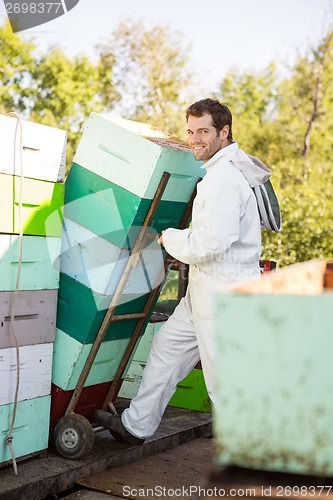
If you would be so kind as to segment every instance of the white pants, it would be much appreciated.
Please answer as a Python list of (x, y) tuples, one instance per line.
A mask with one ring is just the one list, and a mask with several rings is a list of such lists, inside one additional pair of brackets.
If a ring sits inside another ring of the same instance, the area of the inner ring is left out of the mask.
[(123, 412), (122, 417), (123, 424), (127, 430), (137, 437), (142, 438), (150, 437), (156, 430), (159, 425), (167, 405), (175, 392), (177, 384), (191, 372), (200, 359), (209, 396), (214, 404), (214, 348), (213, 333), (214, 326), (212, 301), (216, 283), (214, 278), (205, 277), (204, 283), (199, 273), (191, 271), (189, 285), (186, 296), (180, 302), (171, 316), (155, 335), (137, 396), (132, 400), (129, 408)]

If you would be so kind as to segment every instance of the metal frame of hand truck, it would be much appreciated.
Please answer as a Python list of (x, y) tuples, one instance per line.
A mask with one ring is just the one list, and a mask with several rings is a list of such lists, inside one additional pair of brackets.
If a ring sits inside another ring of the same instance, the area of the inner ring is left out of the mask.
[[(119, 391), (124, 373), (139, 339), (143, 327), (153, 304), (160, 290), (159, 286), (151, 291), (143, 312), (130, 314), (114, 315), (126, 284), (133, 269), (138, 263), (147, 238), (147, 230), (151, 225), (158, 207), (171, 175), (170, 173), (164, 172), (131, 253), (107, 311), (91, 349), (64, 415), (58, 422), (54, 430), (54, 441), (58, 452), (66, 458), (77, 459), (81, 458), (92, 450), (94, 442), (94, 430), (90, 422), (84, 417), (74, 412), (88, 376), (106, 333), (112, 322), (137, 319), (139, 320), (127, 346), (104, 402), (103, 409), (109, 408), (112, 412), (116, 412), (113, 402)], [(183, 230), (190, 220), (193, 202), (196, 192), (195, 187), (178, 228)], [(165, 270), (171, 261), (171, 257), (167, 255), (164, 265)]]

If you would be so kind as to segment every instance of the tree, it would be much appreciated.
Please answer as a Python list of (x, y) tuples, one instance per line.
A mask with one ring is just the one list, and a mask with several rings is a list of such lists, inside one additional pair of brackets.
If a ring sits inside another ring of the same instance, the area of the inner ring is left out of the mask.
[(184, 115), (185, 103), (183, 95), (190, 82), (190, 71), (188, 67), (188, 47), (183, 47), (182, 38), (178, 33), (174, 33), (166, 26), (156, 25), (149, 29), (141, 22), (126, 21), (120, 23), (107, 43), (98, 47), (101, 67), (108, 73), (112, 67), (112, 77), (121, 96), (121, 100), (118, 109), (123, 117), (149, 123), (170, 133), (179, 135), (184, 127)]
[[(333, 31), (329, 29), (322, 39), (303, 56), (299, 55), (289, 77), (282, 82), (279, 88), (279, 112), (276, 120), (277, 128), (283, 132), (283, 141), (280, 148), (284, 155), (277, 163), (275, 171), (278, 182), (278, 188), (284, 211), (284, 229), (279, 239), (280, 245), (278, 253), (282, 262), (289, 263), (320, 257), (333, 258), (333, 203), (332, 199), (333, 183), (332, 178), (333, 114), (332, 110), (333, 96)], [(266, 238), (265, 243), (270, 246), (272, 240)]]
[(274, 124), (274, 116), (276, 115), (278, 104), (278, 74), (277, 76), (275, 65), (272, 63), (265, 68), (259, 71), (246, 71), (242, 73), (236, 70), (229, 71), (221, 83), (218, 96), (220, 100), (229, 106), (232, 111), (233, 117), (233, 130), (235, 139), (244, 150), (251, 154), (255, 154), (259, 151), (264, 158), (269, 162), (273, 161), (276, 144), (281, 138)]
[(35, 47), (31, 42), (23, 42), (18, 35), (12, 33), (10, 25), (7, 21), (0, 28), (0, 111), (4, 113), (12, 111), (22, 111), (25, 106), (22, 97), (22, 89), (29, 86), (31, 81), (31, 72), (34, 71), (35, 63), (32, 53)]
[(7, 22), (0, 29), (0, 71), (1, 75), (0, 86), (1, 112), (14, 111), (20, 113), (22, 117), (43, 124), (64, 129), (68, 132), (67, 160), (70, 167), (76, 147), (81, 134), (83, 125), (92, 111), (99, 112), (104, 109), (105, 104), (102, 89), (108, 84), (108, 105), (116, 102), (117, 96), (110, 74), (102, 75), (100, 65), (92, 63), (85, 54), (70, 58), (66, 56), (61, 48), (55, 46), (42, 54), (37, 54), (35, 45), (31, 42), (24, 42), (19, 35), (12, 33), (10, 26)]
[(46, 54), (40, 57), (32, 74), (32, 86), (23, 93), (30, 102), (31, 119), (47, 125), (59, 127), (68, 131), (68, 157), (70, 165), (76, 147), (81, 134), (83, 125), (92, 111), (98, 112), (104, 109), (101, 94), (101, 87), (99, 79), (99, 69), (97, 65), (92, 64), (88, 58), (83, 55), (77, 56), (72, 59), (68, 58), (59, 47), (55, 47)]
[[(325, 129), (328, 124), (328, 119), (333, 116), (331, 110), (333, 87), (333, 33), (330, 29), (321, 41), (304, 56), (299, 55), (289, 79), (284, 81), (280, 88), (282, 98), (279, 122), (284, 124), (288, 122), (293, 133), (289, 138), (294, 147), (294, 152), (298, 157), (299, 153), (304, 159), (304, 168), (311, 163), (311, 143), (314, 139), (316, 143), (316, 158), (319, 152), (319, 144), (326, 149), (324, 144), (316, 132), (321, 129), (323, 124)], [(286, 110), (290, 112), (286, 117)], [(304, 175), (308, 175), (305, 168)]]
[(258, 156), (273, 172), (272, 181), (281, 205), (283, 220), (283, 231), (279, 234), (263, 231), (263, 258), (274, 260), (281, 266), (320, 257), (333, 258), (333, 200), (332, 163), (333, 129), (333, 61), (332, 30), (328, 30), (316, 46), (308, 49), (305, 55), (300, 55), (286, 77), (280, 82), (271, 64), (264, 71), (239, 73), (230, 72), (221, 83), (219, 98), (231, 107), (235, 120), (235, 136), (241, 147), (251, 154)]
[[(333, 258), (333, 184), (332, 180), (333, 112), (333, 31), (331, 26), (314, 47), (310, 47), (304, 55), (299, 54), (287, 76), (281, 79), (273, 63), (260, 71), (230, 71), (222, 81), (217, 97), (230, 106), (234, 117), (234, 136), (244, 150), (259, 157), (273, 172), (272, 181), (281, 204), (283, 219), (283, 231), (279, 234), (263, 231), (263, 258), (275, 259), (280, 266), (318, 257)], [(32, 42), (23, 42), (18, 35), (12, 33), (8, 23), (0, 27), (0, 108), (1, 112), (16, 111), (35, 121), (68, 130), (69, 150), (68, 159), (70, 164), (84, 123), (91, 111), (118, 111), (124, 117), (149, 123), (181, 137), (183, 133), (184, 111), (189, 102), (190, 84), (194, 80), (189, 67), (188, 48), (184, 46), (180, 35), (172, 32), (167, 26), (154, 26), (149, 29), (141, 22), (128, 21), (119, 24), (107, 43), (99, 47), (99, 60), (96, 65), (83, 55), (70, 59), (56, 46), (45, 54), (37, 55)]]

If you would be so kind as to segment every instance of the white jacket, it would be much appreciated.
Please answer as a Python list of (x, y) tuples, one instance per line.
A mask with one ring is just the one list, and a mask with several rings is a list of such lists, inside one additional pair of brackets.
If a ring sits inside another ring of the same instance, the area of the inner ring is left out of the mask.
[(192, 215), (192, 228), (181, 230), (170, 228), (163, 233), (163, 243), (166, 250), (173, 257), (196, 268), (197, 270), (217, 279), (221, 283), (227, 283), (247, 279), (259, 274), (259, 260), (261, 252), (261, 232), (259, 216), (255, 196), (243, 174), (232, 162), (249, 162), (249, 157), (234, 143), (217, 152), (203, 167), (208, 172), (198, 184), (197, 195), (194, 201)]

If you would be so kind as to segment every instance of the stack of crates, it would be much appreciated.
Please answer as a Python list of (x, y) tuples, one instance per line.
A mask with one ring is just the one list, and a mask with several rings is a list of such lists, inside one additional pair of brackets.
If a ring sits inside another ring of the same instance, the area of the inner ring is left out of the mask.
[[(53, 265), (53, 258), (61, 253), (61, 216), (53, 217), (53, 212), (59, 214), (63, 211), (66, 133), (61, 130), (3, 115), (0, 118), (0, 131), (2, 139), (0, 155), (0, 196), (2, 201), (0, 217), (0, 427), (0, 464), (8, 462), (12, 457), (6, 441), (11, 426), (17, 382), (19, 386), (17, 401), (17, 410), (13, 432), (13, 446), (16, 458), (29, 456), (48, 447), (53, 344), (55, 337), (55, 327), (59, 272)], [(17, 349), (15, 335), (18, 341), (19, 375), (17, 369)], [(22, 170), (20, 159), (22, 151)]]
[[(168, 227), (178, 227), (198, 180), (203, 174), (200, 163), (196, 162), (187, 144), (145, 124), (121, 119), (112, 119), (96, 113), (92, 113), (85, 128), (65, 185), (65, 195), (64, 228), (57, 321), (57, 331), (54, 356), (51, 421), (51, 427), (64, 415), (92, 346), (114, 294), (139, 231), (144, 221), (164, 172), (168, 171), (171, 175), (150, 229), (151, 238), (144, 250), (123, 291), (116, 314), (142, 313), (151, 291), (160, 285), (164, 277), (164, 263), (165, 253), (157, 243), (157, 234)], [(137, 323), (137, 319), (111, 322), (87, 379), (75, 411), (91, 421), (95, 408), (102, 405)]]

